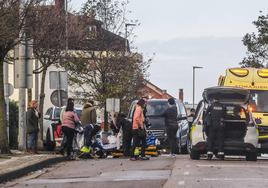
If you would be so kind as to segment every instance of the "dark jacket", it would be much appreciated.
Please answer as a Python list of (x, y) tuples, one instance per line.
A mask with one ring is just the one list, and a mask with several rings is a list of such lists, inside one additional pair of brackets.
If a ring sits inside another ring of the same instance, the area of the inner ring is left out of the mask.
[(177, 107), (174, 105), (171, 106), (165, 111), (163, 115), (165, 118), (165, 124), (167, 128), (170, 127), (177, 127), (178, 125), (177, 121), (178, 117)]
[(93, 137), (99, 132), (95, 129), (97, 128), (95, 126), (97, 125), (87, 124), (84, 129), (85, 147), (86, 146), (88, 147), (92, 145), (92, 141)]
[(39, 112), (37, 117), (37, 115), (34, 108), (29, 108), (26, 113), (26, 120), (27, 132), (28, 134), (33, 133), (35, 133), (39, 131), (38, 122), (39, 116), (40, 118), (40, 114)]
[(119, 131), (121, 127), (123, 135), (124, 138), (124, 135), (131, 135), (132, 131), (132, 123), (125, 119), (126, 117), (125, 115), (120, 113), (118, 116), (116, 123), (118, 127)]
[(83, 126), (87, 125), (88, 124), (96, 124), (97, 120), (96, 110), (94, 106), (93, 107), (90, 103), (86, 103), (83, 108), (81, 116), (81, 122)]
[(206, 114), (207, 115), (205, 116), (210, 115), (211, 123), (212, 126), (216, 126), (221, 125), (225, 117), (226, 111), (226, 107), (222, 104), (218, 102), (215, 102), (211, 104), (208, 108)]

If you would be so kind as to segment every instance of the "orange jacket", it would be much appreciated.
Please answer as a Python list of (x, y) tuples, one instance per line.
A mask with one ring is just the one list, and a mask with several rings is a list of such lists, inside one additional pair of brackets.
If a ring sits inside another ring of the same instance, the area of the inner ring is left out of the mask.
[(133, 119), (133, 129), (137, 129), (140, 128), (144, 129), (144, 116), (142, 107), (138, 105), (136, 105), (134, 114)]

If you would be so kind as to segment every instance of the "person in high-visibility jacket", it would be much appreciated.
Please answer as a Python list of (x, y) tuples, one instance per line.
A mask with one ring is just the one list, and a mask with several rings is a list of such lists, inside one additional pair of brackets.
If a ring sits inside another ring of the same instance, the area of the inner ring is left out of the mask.
[(144, 116), (143, 109), (145, 104), (145, 100), (141, 99), (140, 99), (136, 105), (134, 114), (133, 116), (132, 129), (133, 143), (131, 151), (131, 156), (130, 160), (137, 160), (139, 156), (135, 155), (135, 149), (141, 145), (141, 160), (148, 160), (149, 158), (145, 156), (146, 140), (146, 132), (144, 124), (145, 119)]
[(101, 127), (99, 125), (95, 124), (96, 125), (91, 124), (87, 124), (84, 129), (84, 145), (80, 151), (83, 153), (90, 153), (91, 149), (90, 147), (91, 147), (93, 143), (92, 142), (93, 137), (100, 131)]

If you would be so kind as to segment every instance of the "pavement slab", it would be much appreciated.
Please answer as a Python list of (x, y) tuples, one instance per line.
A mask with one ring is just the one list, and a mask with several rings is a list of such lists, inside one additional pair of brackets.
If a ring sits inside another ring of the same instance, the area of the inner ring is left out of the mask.
[(13, 155), (2, 157), (2, 160), (0, 160), (0, 183), (11, 180), (15, 178), (18, 178), (31, 172), (45, 167), (46, 166), (65, 160), (62, 156), (58, 155), (50, 154), (30, 155), (27, 155), (23, 154), (25, 155)]

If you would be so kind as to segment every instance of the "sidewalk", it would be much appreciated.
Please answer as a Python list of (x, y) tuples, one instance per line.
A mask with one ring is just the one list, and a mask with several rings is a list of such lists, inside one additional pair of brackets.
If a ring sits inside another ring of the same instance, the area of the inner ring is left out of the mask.
[(43, 168), (48, 166), (65, 160), (65, 158), (60, 155), (43, 153), (45, 154), (32, 155), (19, 152), (12, 152), (15, 154), (7, 155), (0, 155), (0, 183), (2, 183), (25, 175), (33, 171), (35, 171)]

